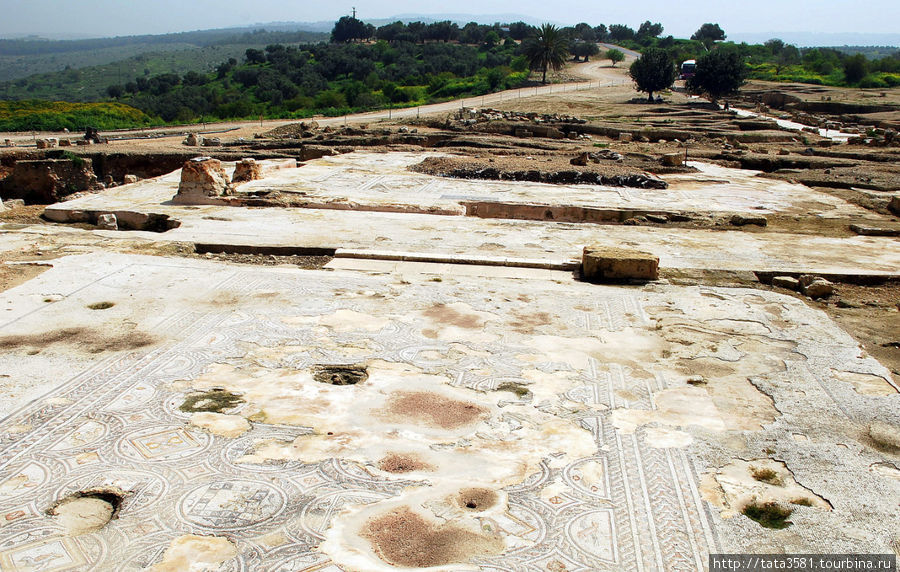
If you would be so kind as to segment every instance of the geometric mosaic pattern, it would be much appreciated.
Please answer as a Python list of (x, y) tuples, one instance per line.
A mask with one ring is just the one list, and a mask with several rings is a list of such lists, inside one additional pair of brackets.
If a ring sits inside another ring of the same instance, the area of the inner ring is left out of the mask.
[[(651, 292), (567, 283), (565, 292), (528, 285), (541, 294), (528, 304), (516, 298), (514, 281), (468, 287), (466, 281), (404, 285), (389, 277), (346, 273), (265, 270), (186, 263), (176, 273), (198, 285), (199, 294), (209, 300), (232, 295), (235, 303), (182, 305), (155, 318), (152, 332), (164, 341), (140, 350), (101, 354), (82, 371), (74, 371), (48, 395), (15, 412), (0, 423), (0, 569), (5, 570), (140, 570), (158, 561), (172, 539), (185, 534), (223, 535), (236, 543), (240, 555), (222, 565), (222, 571), (338, 570), (317, 548), (335, 515), (347, 506), (368, 504), (392, 497), (411, 484), (403, 479), (378, 477), (359, 464), (335, 459), (309, 464), (298, 461), (238, 463), (262, 439), (296, 439), (306, 428), (255, 423), (252, 430), (234, 440), (211, 435), (186, 423), (190, 415), (177, 409), (185, 395), (171, 389), (172, 382), (199, 377), (211, 364), (238, 362), (250, 347), (315, 346), (313, 327), (288, 326), (278, 318), (283, 315), (317, 316), (360, 307), (351, 294), (381, 292), (386, 313), (445, 300), (450, 296), (480, 310), (502, 313), (530, 306), (555, 315), (575, 335), (597, 335), (648, 322), (643, 308), (660, 297)], [(569, 401), (598, 406), (574, 411), (569, 415), (594, 436), (596, 454), (553, 469), (549, 458), (523, 482), (507, 488), (510, 509), (488, 524), (528, 542), (499, 556), (477, 560), (480, 569), (492, 571), (561, 570), (698, 570), (720, 546), (709, 505), (699, 496), (699, 473), (687, 449), (648, 447), (643, 428), (626, 435), (612, 427), (610, 410), (624, 405), (623, 392), (628, 391), (630, 408), (653, 410), (652, 395), (666, 388), (666, 378), (634, 379), (627, 367), (591, 360), (586, 365), (546, 362), (529, 366), (572, 373), (580, 382), (565, 396)], [(447, 342), (423, 337), (419, 330), (398, 320), (377, 331), (332, 332), (338, 347), (322, 347), (292, 355), (288, 366), (300, 369), (341, 360), (340, 345), (367, 341), (368, 354), (359, 359), (409, 363), (428, 371), (434, 351), (446, 350)], [(70, 538), (42, 511), (65, 493), (99, 485), (113, 485), (131, 491), (118, 518), (98, 532)], [(469, 354), (446, 368), (457, 386), (487, 390), (520, 375), (522, 349), (513, 338), (471, 344), (491, 357)], [(96, 287), (118, 273), (139, 269), (143, 274), (174, 272), (143, 259), (138, 264), (123, 265), (91, 285)], [(540, 493), (553, 480), (564, 483), (560, 493), (545, 499)], [(602, 476), (585, 484), (586, 466)], [(269, 302), (259, 302), (259, 294), (279, 294)], [(485, 297), (486, 285), (500, 290)], [(16, 326), (14, 322), (0, 331), (3, 336)], [(162, 298), (172, 293), (163, 288), (156, 295)], [(20, 360), (42, 357), (17, 355)]]

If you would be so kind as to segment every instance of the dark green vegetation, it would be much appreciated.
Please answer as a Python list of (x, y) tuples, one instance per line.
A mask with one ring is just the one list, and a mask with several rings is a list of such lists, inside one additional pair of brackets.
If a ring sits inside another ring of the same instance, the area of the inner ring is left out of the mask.
[(741, 55), (737, 52), (717, 49), (706, 54), (697, 60), (696, 74), (687, 81), (687, 88), (693, 92), (706, 94), (714, 102), (722, 97), (736, 93), (746, 80), (747, 68)]
[(421, 44), (380, 41), (374, 44), (324, 44), (301, 46), (270, 45), (264, 50), (248, 49), (242, 62), (232, 59), (221, 64), (214, 74), (163, 74), (147, 78), (140, 76), (124, 84), (108, 87), (109, 96), (163, 120), (184, 122), (247, 117), (307, 117), (317, 113), (336, 115), (394, 105), (418, 105), (466, 95), (477, 95), (520, 85), (528, 75), (524, 58), (518, 57), (519, 46), (514, 43), (474, 46), (444, 43)]
[(179, 410), (186, 413), (207, 412), (221, 413), (237, 406), (246, 401), (240, 396), (222, 389), (214, 389), (203, 392), (190, 394), (186, 396), (184, 402), (179, 406)]
[[(106, 87), (108, 96), (168, 122), (184, 122), (253, 117), (301, 118), (316, 114), (337, 115), (397, 105), (409, 106), (442, 101), (461, 96), (479, 95), (521, 85), (529, 76), (525, 45), (513, 40), (514, 35), (533, 33), (533, 28), (488, 26), (471, 23), (461, 28), (449, 22), (403, 24), (399, 22), (376, 28), (346, 16), (337, 22), (331, 35), (335, 42), (294, 46), (272, 44), (262, 49), (247, 49), (240, 62), (236, 57), (223, 62), (210, 74), (191, 72), (180, 74), (140, 75), (128, 81)], [(555, 57), (561, 66), (569, 40), (557, 31)], [(361, 42), (371, 37), (376, 41)]]
[(74, 132), (82, 130), (85, 126), (92, 126), (105, 130), (127, 128), (138, 126), (147, 126), (160, 123), (135, 108), (119, 103), (77, 103), (38, 101), (0, 101), (0, 131), (57, 131), (66, 128)]
[(650, 48), (666, 49), (676, 64), (689, 59), (699, 59), (706, 54), (718, 51), (734, 53), (744, 62), (747, 70), (746, 79), (808, 83), (822, 85), (870, 88), (886, 88), (900, 86), (900, 51), (896, 48), (799, 48), (775, 38), (761, 44), (734, 43), (726, 41), (727, 36), (717, 24), (703, 24), (688, 41), (670, 36), (662, 37), (662, 26), (646, 23), (640, 27), (646, 31), (642, 35), (625, 26), (610, 26), (610, 39), (624, 47), (638, 51)]
[(762, 527), (773, 529), (782, 529), (786, 528), (792, 524), (788, 519), (793, 511), (789, 508), (785, 508), (774, 502), (758, 503), (754, 502), (746, 506), (742, 511), (744, 515), (760, 524)]
[(674, 82), (677, 76), (676, 68), (671, 57), (665, 50), (658, 48), (647, 48), (639, 59), (635, 60), (628, 71), (639, 91), (648, 93), (648, 100), (653, 101), (653, 93), (669, 88)]

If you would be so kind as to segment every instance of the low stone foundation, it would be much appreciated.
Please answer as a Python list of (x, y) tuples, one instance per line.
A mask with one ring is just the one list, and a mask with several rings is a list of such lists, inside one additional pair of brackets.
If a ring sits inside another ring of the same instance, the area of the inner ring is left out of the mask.
[(583, 251), (582, 276), (584, 280), (592, 282), (617, 282), (633, 280), (646, 281), (659, 279), (659, 258), (649, 253), (634, 250), (596, 246), (586, 246)]

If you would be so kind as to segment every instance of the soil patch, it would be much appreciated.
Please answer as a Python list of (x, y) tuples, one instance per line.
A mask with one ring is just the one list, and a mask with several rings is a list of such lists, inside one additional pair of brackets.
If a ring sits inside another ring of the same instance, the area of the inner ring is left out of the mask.
[(477, 329), (482, 327), (483, 321), (478, 315), (472, 314), (465, 314), (445, 304), (438, 304), (423, 312), (423, 315), (433, 320), (438, 323), (468, 329)]
[(157, 340), (152, 336), (142, 332), (114, 333), (105, 333), (94, 329), (79, 327), (59, 329), (39, 334), (16, 335), (0, 337), (0, 349), (7, 350), (15, 350), (28, 349), (30, 354), (35, 354), (46, 348), (56, 345), (69, 345), (91, 353), (100, 353), (108, 351), (126, 351), (139, 349), (154, 344)]
[(482, 535), (452, 524), (436, 525), (427, 521), (407, 508), (401, 508), (385, 515), (369, 520), (360, 535), (370, 542), (380, 558), (391, 565), (418, 568), (447, 565), (467, 562), (476, 557), (502, 553), (504, 545), (499, 537)]
[(18, 264), (14, 265), (0, 264), (0, 292), (13, 288), (26, 282), (39, 275), (52, 267), (48, 265), (32, 264)]
[(390, 453), (378, 461), (378, 468), (383, 471), (391, 473), (400, 474), (415, 471), (432, 469), (433, 467), (425, 462), (417, 456), (410, 454)]
[(423, 392), (402, 392), (394, 394), (390, 399), (386, 407), (386, 413), (392, 417), (438, 427), (442, 429), (455, 429), (476, 423), (488, 415), (487, 410), (473, 403), (451, 399), (440, 394), (421, 391)]

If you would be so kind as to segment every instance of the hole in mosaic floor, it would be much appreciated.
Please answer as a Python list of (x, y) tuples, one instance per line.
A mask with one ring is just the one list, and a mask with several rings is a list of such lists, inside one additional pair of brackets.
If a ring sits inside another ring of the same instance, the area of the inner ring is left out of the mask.
[(111, 520), (117, 518), (123, 501), (127, 493), (116, 487), (98, 487), (72, 493), (54, 503), (46, 512), (49, 516), (54, 516), (69, 535), (75, 536), (100, 530)]
[(348, 365), (344, 366), (332, 365), (320, 365), (315, 368), (314, 374), (314, 378), (317, 382), (340, 386), (349, 385), (355, 385), (368, 379), (368, 374), (364, 365)]
[(482, 511), (489, 509), (497, 503), (497, 493), (487, 488), (467, 488), (460, 491), (457, 497), (457, 501), (460, 506), (469, 510)]

